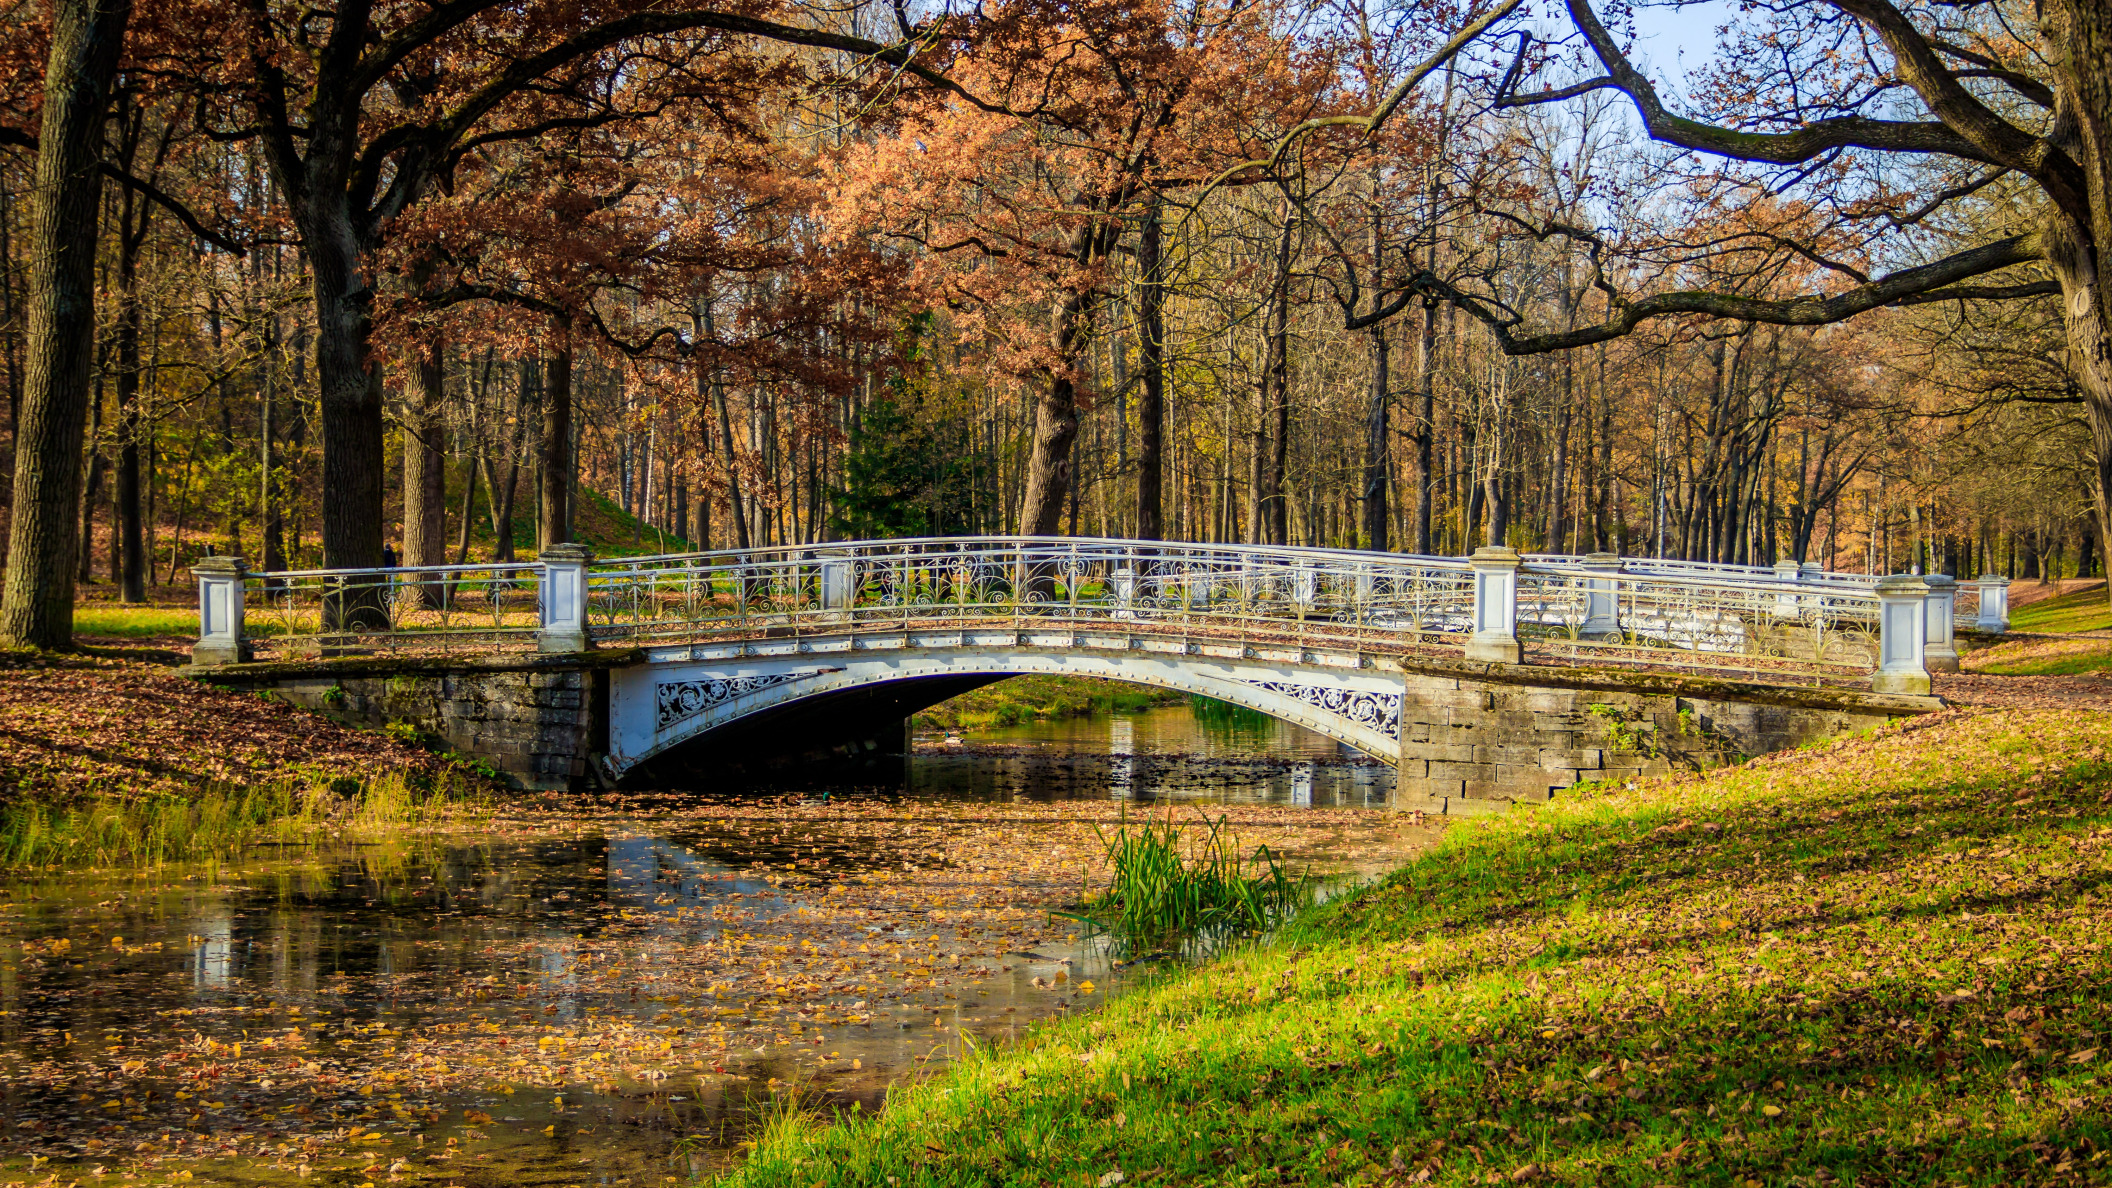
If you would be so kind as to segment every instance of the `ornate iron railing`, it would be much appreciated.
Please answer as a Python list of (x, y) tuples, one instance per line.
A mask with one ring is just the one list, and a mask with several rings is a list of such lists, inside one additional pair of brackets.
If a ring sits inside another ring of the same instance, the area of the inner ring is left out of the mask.
[(1886, 650), (1887, 606), (1922, 598), (1920, 580), (1888, 589), (1859, 576), (1608, 557), (1520, 556), (1501, 549), (1456, 558), (1320, 549), (1077, 538), (952, 537), (727, 550), (594, 561), (574, 546), (560, 546), (531, 563), (248, 574), (234, 558), (201, 563), (201, 663), (370, 650), (570, 650), (597, 642), (648, 645), (839, 637), (872, 632), (1000, 628), (1033, 633), (1094, 632), (1353, 650), (1691, 670), (1797, 683), (1862, 683), (1883, 663), (1922, 671), (1921, 651)]
[(292, 658), (381, 649), (499, 650), (535, 647), (540, 629), (545, 566), (536, 562), (353, 570), (310, 570), (246, 574), (246, 636), (251, 654), (259, 659)]
[(1454, 646), (1471, 628), (1472, 574), (1463, 560), (1315, 550), (1067, 538), (933, 538), (623, 559), (599, 564), (588, 574), (590, 634), (599, 641), (674, 642), (764, 634), (793, 637), (858, 631), (983, 626), (1149, 629), (1193, 636), (1407, 647)]

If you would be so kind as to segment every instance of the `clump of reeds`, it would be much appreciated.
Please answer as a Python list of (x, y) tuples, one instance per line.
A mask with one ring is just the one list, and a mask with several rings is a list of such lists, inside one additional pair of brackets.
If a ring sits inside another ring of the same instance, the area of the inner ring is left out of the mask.
[(1205, 818), (1206, 828), (1186, 836), (1171, 820), (1121, 827), (1111, 836), (1101, 835), (1113, 876), (1107, 892), (1086, 904), (1086, 915), (1134, 946), (1264, 929), (1312, 901), (1313, 881), (1307, 873), (1295, 873), (1265, 844), (1244, 855), (1222, 819)]
[(0, 868), (16, 870), (59, 866), (140, 867), (226, 856), (256, 844), (305, 844), (373, 840), (436, 823), (440, 818), (478, 812), (479, 794), (469, 781), (449, 775), (418, 782), (393, 773), (364, 781), (344, 777), (279, 782), (256, 786), (206, 786), (193, 795), (95, 796), (61, 805), (30, 800), (0, 807)]

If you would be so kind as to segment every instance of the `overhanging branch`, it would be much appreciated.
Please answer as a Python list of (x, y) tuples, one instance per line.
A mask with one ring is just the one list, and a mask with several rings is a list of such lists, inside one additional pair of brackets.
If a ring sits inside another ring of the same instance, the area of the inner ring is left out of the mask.
[(1506, 355), (1520, 356), (1587, 346), (1624, 337), (1649, 320), (1686, 315), (1768, 324), (1813, 326), (1833, 324), (1874, 308), (1974, 296), (2025, 297), (2047, 291), (2042, 282), (2013, 286), (1961, 286), (1958, 282), (2045, 257), (2039, 236), (2034, 233), (2007, 238), (1916, 267), (1904, 269), (1829, 296), (1808, 295), (1780, 300), (1694, 290), (1666, 292), (1637, 301), (1618, 303), (1612, 316), (1599, 324), (1543, 334), (1516, 334), (1519, 319), (1425, 271), (1410, 282), (1422, 293), (1451, 302), (1488, 326)]

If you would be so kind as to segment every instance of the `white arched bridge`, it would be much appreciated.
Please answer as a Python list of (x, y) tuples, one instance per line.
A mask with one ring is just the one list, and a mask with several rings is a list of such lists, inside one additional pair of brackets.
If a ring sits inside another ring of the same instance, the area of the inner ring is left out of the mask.
[[(1711, 706), (1741, 751), (1825, 728), (1825, 719), (1887, 717), (1929, 708), (1929, 671), (1956, 667), (1955, 628), (2006, 629), (2006, 580), (1826, 573), (1813, 566), (1741, 567), (1607, 556), (1526, 555), (1491, 547), (1464, 559), (1318, 549), (1067, 538), (980, 537), (871, 541), (598, 560), (564, 545), (529, 563), (342, 571), (247, 572), (234, 557), (199, 564), (201, 631), (193, 665), (210, 680), (269, 685), (322, 707), (424, 723), (462, 749), (505, 759), (526, 782), (635, 777), (678, 755), (874, 744), (912, 712), (970, 688), (1019, 673), (1068, 673), (1157, 685), (1231, 702), (1306, 726), (1393, 764), (1432, 796), (1555, 788), (1616, 769), (1590, 719), (1637, 714), (1613, 736), (1632, 741), (1667, 699)], [(552, 718), (577, 737), (553, 744)]]

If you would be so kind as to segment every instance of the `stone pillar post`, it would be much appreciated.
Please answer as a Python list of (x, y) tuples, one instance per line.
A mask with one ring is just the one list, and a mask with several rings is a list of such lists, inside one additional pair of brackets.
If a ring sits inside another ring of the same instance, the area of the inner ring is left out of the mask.
[(207, 666), (242, 662), (248, 658), (244, 630), (244, 583), (246, 572), (243, 558), (236, 556), (214, 556), (200, 560), (191, 570), (198, 581), (199, 603), (199, 635), (191, 656), (192, 666)]
[(1521, 559), (1514, 550), (1500, 546), (1486, 546), (1476, 550), (1470, 559), (1473, 576), (1473, 633), (1465, 647), (1464, 656), (1468, 661), (1514, 664), (1519, 663), (1522, 655), (1516, 632), (1517, 602), (1517, 577)]
[(1312, 612), (1318, 598), (1318, 574), (1311, 566), (1301, 564), (1294, 567), (1291, 572), (1290, 595), (1298, 619), (1303, 620)]
[(1620, 635), (1618, 616), (1618, 584), (1616, 579), (1622, 568), (1621, 558), (1615, 553), (1596, 552), (1584, 556), (1583, 564), (1594, 573), (1586, 580), (1585, 619), (1580, 629), (1582, 639), (1602, 642), (1619, 639)]
[(2007, 592), (2010, 582), (2008, 578), (1994, 574), (1983, 574), (1978, 580), (1980, 600), (1976, 626), (1979, 631), (1994, 634), (2006, 633), (2009, 623)]
[(1930, 672), (1955, 672), (1959, 670), (1959, 659), (1955, 644), (1955, 616), (1956, 580), (1943, 574), (1929, 574), (1923, 578), (1930, 590), (1926, 596), (1928, 604), (1926, 627), (1926, 665)]
[(1114, 570), (1109, 581), (1110, 592), (1114, 605), (1113, 618), (1127, 620), (1135, 617), (1133, 606), (1136, 590), (1136, 575), (1134, 569), (1126, 566)]
[(1874, 587), (1880, 600), (1879, 621), (1880, 632), (1878, 665), (1872, 676), (1872, 688), (1874, 692), (1926, 695), (1932, 690), (1925, 660), (1927, 635), (1928, 587), (1921, 577), (1907, 573), (1880, 578)]
[[(820, 553), (819, 571), (820, 599), (823, 610), (822, 621), (833, 623), (846, 623), (850, 621), (855, 599), (855, 561), (847, 553)], [(910, 593), (905, 590), (897, 592), (906, 599)]]
[(567, 542), (554, 545), (542, 552), (539, 559), (542, 566), (541, 616), (537, 650), (548, 653), (588, 651), (592, 645), (587, 633), (587, 593), (586, 570), (592, 559), (591, 553), (582, 545)]
[(1799, 612), (1799, 599), (1797, 591), (1800, 577), (1800, 565), (1792, 559), (1780, 559), (1773, 564), (1773, 577), (1784, 588), (1776, 597), (1776, 615), (1782, 618), (1795, 618)]

